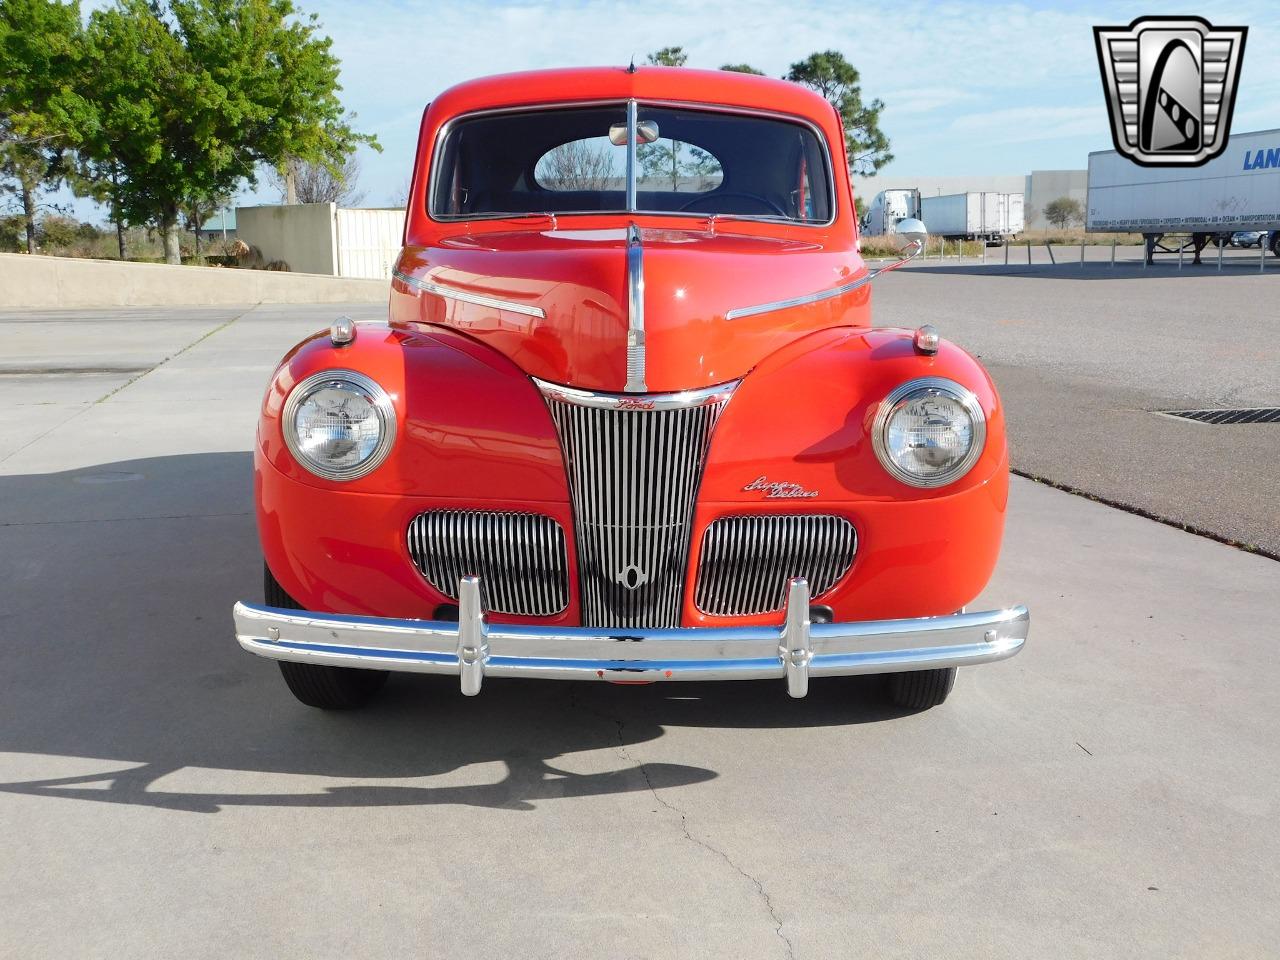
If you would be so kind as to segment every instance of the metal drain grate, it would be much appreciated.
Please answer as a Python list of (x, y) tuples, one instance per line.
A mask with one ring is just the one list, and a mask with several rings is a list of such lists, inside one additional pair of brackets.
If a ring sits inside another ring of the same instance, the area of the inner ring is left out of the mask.
[(1165, 415), (1215, 425), (1233, 425), (1271, 423), (1280, 423), (1280, 407), (1264, 407), (1262, 408), (1247, 408), (1156, 411)]

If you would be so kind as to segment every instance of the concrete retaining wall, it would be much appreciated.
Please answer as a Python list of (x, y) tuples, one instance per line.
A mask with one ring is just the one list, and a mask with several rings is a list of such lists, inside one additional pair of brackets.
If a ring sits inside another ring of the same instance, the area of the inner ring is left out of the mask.
[(297, 273), (79, 259), (0, 253), (0, 307), (49, 309), (83, 307), (211, 304), (367, 302), (387, 301), (389, 291), (388, 281), (343, 278)]

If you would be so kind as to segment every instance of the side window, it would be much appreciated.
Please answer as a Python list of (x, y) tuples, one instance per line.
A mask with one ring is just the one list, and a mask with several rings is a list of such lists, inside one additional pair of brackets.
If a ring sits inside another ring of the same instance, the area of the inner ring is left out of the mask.
[(685, 142), (664, 138), (639, 145), (637, 151), (639, 170), (638, 189), (645, 191), (659, 191), (693, 193), (703, 193), (716, 189), (723, 182), (723, 170), (719, 159), (706, 150)]
[(626, 189), (626, 148), (613, 145), (607, 137), (594, 137), (561, 144), (544, 154), (535, 164), (534, 179), (538, 186), (550, 191), (600, 191)]

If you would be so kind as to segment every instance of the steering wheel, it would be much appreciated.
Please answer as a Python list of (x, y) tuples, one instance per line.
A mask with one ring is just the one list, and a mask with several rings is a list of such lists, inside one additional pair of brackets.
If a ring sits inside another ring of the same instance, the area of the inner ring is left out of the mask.
[[(729, 198), (741, 199), (756, 203), (765, 208), (766, 212), (783, 217), (789, 216), (785, 210), (765, 197), (753, 194), (737, 192), (722, 193), (713, 192), (703, 195), (697, 196), (679, 208), (679, 212), (687, 212), (695, 210), (700, 204), (712, 202), (717, 203)], [(731, 215), (724, 211), (715, 211), (725, 213), (725, 215)], [(743, 211), (734, 211), (740, 213)]]

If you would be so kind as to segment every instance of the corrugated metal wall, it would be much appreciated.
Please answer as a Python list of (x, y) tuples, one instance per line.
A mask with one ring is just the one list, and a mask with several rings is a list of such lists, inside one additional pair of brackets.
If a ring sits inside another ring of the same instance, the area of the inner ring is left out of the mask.
[(351, 209), (337, 208), (335, 215), (338, 275), (345, 277), (388, 279), (400, 250), (405, 218), (405, 211), (397, 209)]

